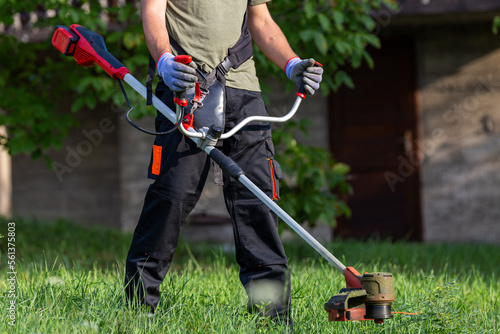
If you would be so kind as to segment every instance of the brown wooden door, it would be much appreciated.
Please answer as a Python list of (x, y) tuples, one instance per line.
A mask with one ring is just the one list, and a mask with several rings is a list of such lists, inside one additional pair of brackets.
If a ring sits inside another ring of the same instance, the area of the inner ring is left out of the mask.
[(347, 200), (352, 212), (352, 218), (340, 220), (335, 235), (352, 238), (361, 239), (371, 236), (384, 238), (418, 240), (422, 238), (420, 203), (420, 162), (415, 145), (417, 137), (415, 67), (414, 43), (412, 39), (399, 39), (383, 40), (381, 50), (370, 50), (376, 66), (372, 71), (365, 65), (358, 69), (349, 71), (356, 89), (342, 88), (330, 98), (330, 145), (336, 159), (351, 166), (350, 182), (355, 192)]

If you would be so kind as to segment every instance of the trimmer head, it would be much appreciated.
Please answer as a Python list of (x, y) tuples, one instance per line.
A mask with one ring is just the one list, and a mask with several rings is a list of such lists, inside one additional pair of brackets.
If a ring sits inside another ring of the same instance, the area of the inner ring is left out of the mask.
[(344, 321), (367, 320), (374, 320), (375, 323), (382, 323), (386, 319), (390, 319), (393, 317), (391, 309), (392, 302), (395, 300), (394, 283), (393, 275), (389, 273), (365, 273), (362, 277), (353, 267), (347, 267), (344, 274), (347, 287), (340, 290), (339, 294), (332, 296), (329, 301), (325, 304), (325, 309), (329, 314), (329, 321)]

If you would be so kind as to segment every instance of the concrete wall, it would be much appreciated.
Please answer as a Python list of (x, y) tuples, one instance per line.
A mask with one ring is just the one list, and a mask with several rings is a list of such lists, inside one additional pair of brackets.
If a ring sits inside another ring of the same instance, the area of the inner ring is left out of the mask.
[[(147, 169), (149, 164), (151, 149), (154, 137), (141, 132), (132, 127), (123, 117), (121, 117), (118, 126), (119, 143), (118, 150), (119, 154), (117, 163), (119, 168), (119, 185), (120, 201), (119, 212), (120, 218), (119, 223), (119, 227), (124, 230), (133, 230), (137, 223), (142, 207), (145, 193), (152, 180), (147, 178)], [(150, 117), (146, 117), (138, 121), (134, 120), (135, 123), (142, 127), (150, 130), (154, 130), (154, 120)]]
[[(0, 146), (0, 216), (11, 216), (12, 189), (11, 166), (11, 158), (4, 148)], [(7, 137), (7, 132), (4, 126), (0, 126), (0, 137)]]
[[(112, 111), (110, 107), (101, 105), (95, 111), (86, 110), (80, 111), (77, 115), (80, 127), (71, 131), (62, 148), (48, 153), (54, 162), (55, 169), (50, 169), (43, 160), (32, 161), (28, 156), (15, 156), (12, 160), (12, 185), (13, 189), (12, 208), (14, 216), (33, 217), (44, 219), (66, 218), (79, 223), (94, 224), (99, 224), (112, 227), (119, 227), (119, 203), (120, 196), (118, 158), (118, 118), (116, 113)], [(61, 112), (69, 110), (71, 103), (70, 99), (62, 101), (60, 107)]]
[(421, 135), (421, 149), (424, 154), (422, 192), (425, 241), (484, 242), (500, 243), (500, 186), (500, 37), (491, 34), (491, 23), (469, 24), (442, 26), (433, 26), (419, 30), (418, 41), (418, 62), (421, 111), (420, 121)]

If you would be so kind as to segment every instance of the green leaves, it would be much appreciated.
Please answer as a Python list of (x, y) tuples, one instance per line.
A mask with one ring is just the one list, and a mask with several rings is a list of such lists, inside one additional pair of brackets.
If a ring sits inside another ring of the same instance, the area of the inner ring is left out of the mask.
[(300, 33), (300, 37), (304, 42), (313, 41), (317, 49), (322, 55), (326, 55), (328, 50), (328, 43), (325, 36), (319, 31), (317, 30), (306, 29)]
[(142, 38), (142, 34), (137, 34), (136, 32), (128, 31), (123, 34), (123, 39), (122, 39), (124, 47), (129, 50), (132, 50), (136, 48), (141, 44), (144, 43), (144, 39)]
[[(345, 28), (343, 28), (344, 20), (344, 16), (342, 12), (338, 10), (333, 10), (333, 19), (335, 26), (338, 31), (341, 31)], [(322, 14), (321, 16), (323, 16), (327, 18), (328, 19), (326, 15)]]
[(500, 24), (500, 16), (496, 16), (493, 21), (492, 26), (492, 30), (493, 34), (497, 35), (499, 30)]
[(350, 216), (350, 210), (342, 200), (342, 196), (352, 192), (351, 186), (346, 182), (345, 177), (349, 171), (349, 167), (345, 164), (336, 162), (329, 151), (323, 148), (309, 147), (298, 143), (294, 137), (297, 131), (307, 134), (307, 128), (311, 125), (308, 120), (303, 119), (298, 122), (289, 122), (277, 129), (273, 129), (273, 139), (279, 152), (276, 157), (285, 175), (284, 179), (280, 181), (281, 193), (280, 206), (300, 223), (307, 222), (313, 226), (319, 221), (332, 226), (336, 226), (336, 218), (341, 215)]
[[(371, 13), (384, 5), (394, 9), (394, 0), (360, 0), (356, 1), (348, 0), (308, 0), (297, 2), (286, 0), (273, 0), (268, 6), (275, 20), (288, 38), (290, 45), (302, 59), (312, 57), (324, 65), (324, 82), (322, 89), (324, 96), (336, 90), (342, 85), (346, 85), (350, 88), (354, 87), (354, 83), (345, 73), (336, 75), (341, 67), (350, 67), (357, 68), (365, 62), (369, 67), (374, 67), (373, 60), (365, 50), (367, 46), (380, 47), (380, 39), (373, 33), (378, 26)], [(272, 66), (267, 58), (259, 56), (260, 51), (256, 50), (255, 60), (258, 64), (259, 77), (274, 76), (285, 78), (276, 66)]]
[[(81, 112), (86, 108), (91, 109), (102, 107), (104, 103), (121, 105), (125, 103), (118, 85), (98, 67), (87, 69), (77, 66), (73, 58), (62, 56), (51, 44), (49, 35), (45, 41), (27, 44), (18, 40), (13, 36), (0, 35), (0, 125), (7, 125), (9, 137), (0, 139), (0, 144), (8, 149), (10, 154), (28, 154), (34, 158), (43, 157), (47, 149), (60, 147), (69, 129), (76, 126), (72, 113)], [(82, 6), (73, 6), (66, 0), (50, 0), (43, 3), (45, 10), (54, 10), (55, 16), (39, 19), (35, 24), (40, 28), (64, 25), (79, 24), (102, 35), (111, 54), (123, 61), (136, 78), (144, 82), (148, 64), (148, 52), (144, 42), (140, 18), (136, 6), (132, 4), (118, 7), (103, 8), (99, 1), (85, 0), (78, 1)], [(7, 25), (12, 24), (12, 15), (21, 11), (36, 12), (39, 2), (2, 1), (0, 16), (0, 23)], [(147, 108), (141, 97), (136, 94), (130, 94), (131, 101), (135, 108), (134, 115), (145, 115), (153, 112), (152, 108)], [(120, 31), (107, 33), (108, 26), (101, 18), (106, 11), (111, 16), (111, 20), (115, 25), (120, 25)]]
[(314, 1), (306, 1), (304, 6), (303, 8), (304, 14), (307, 19), (311, 19), (312, 18), (316, 15), (317, 11), (316, 2)]
[(68, 127), (75, 125), (75, 121), (68, 115), (53, 114), (55, 103), (42, 94), (32, 94), (23, 87), (7, 86), (0, 91), (0, 97), (2, 108), (9, 111), (0, 118), (0, 124), (8, 125), (9, 133), (8, 141), (1, 142), (9, 151), (9, 153), (13, 155), (22, 153), (29, 154), (34, 158), (40, 157), (45, 150), (51, 147), (60, 147), (62, 140), (66, 136)]

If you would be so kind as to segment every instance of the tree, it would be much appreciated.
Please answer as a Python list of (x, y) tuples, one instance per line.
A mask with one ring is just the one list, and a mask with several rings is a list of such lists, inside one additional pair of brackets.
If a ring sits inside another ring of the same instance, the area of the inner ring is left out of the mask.
[[(139, 78), (144, 78), (147, 69), (148, 53), (142, 33), (139, 13), (135, 4), (130, 2), (119, 8), (116, 4), (105, 8), (96, 0), (71, 1), (59, 0), (46, 1), (41, 5), (34, 2), (23, 2), (12, 0), (7, 0), (1, 5), (0, 22), (6, 27), (4, 33), (0, 35), (0, 88), (0, 110), (0, 125), (7, 125), (9, 137), (0, 137), (0, 142), (12, 156), (20, 153), (29, 154), (35, 159), (44, 156), (50, 164), (50, 160), (45, 154), (48, 148), (60, 148), (70, 128), (77, 126), (73, 115), (84, 107), (95, 108), (98, 102), (111, 102), (122, 106), (125, 102), (114, 81), (109, 79), (100, 68), (86, 72), (75, 65), (74, 60), (60, 55), (50, 43), (50, 36), (53, 28), (57, 25), (69, 26), (74, 23), (79, 23), (92, 30), (105, 34), (108, 50), (119, 59), (126, 59), (127, 68)], [(46, 37), (43, 41), (26, 43), (16, 35), (10, 34), (14, 15), (26, 16), (32, 13), (38, 13), (38, 19), (32, 28), (28, 24), (25, 28), (46, 31)], [(57, 111), (57, 102), (60, 97), (68, 95), (74, 97), (71, 110)], [(144, 115), (148, 111), (138, 96), (131, 96), (135, 101), (135, 114)]]
[[(396, 0), (330, 0), (308, 1), (281, 0), (270, 2), (269, 7), (275, 20), (285, 33), (293, 49), (300, 55), (313, 55), (324, 67), (325, 72), (322, 92), (326, 95), (344, 85), (354, 89), (354, 84), (351, 79), (341, 68), (348, 66), (358, 68), (364, 60), (373, 68), (373, 60), (365, 48), (369, 45), (380, 48), (380, 39), (374, 34), (378, 25), (371, 14), (386, 7), (393, 10), (397, 8)], [(261, 53), (257, 51), (256, 56), (262, 76), (270, 73), (276, 74), (282, 71), (271, 64)]]

